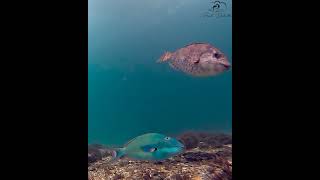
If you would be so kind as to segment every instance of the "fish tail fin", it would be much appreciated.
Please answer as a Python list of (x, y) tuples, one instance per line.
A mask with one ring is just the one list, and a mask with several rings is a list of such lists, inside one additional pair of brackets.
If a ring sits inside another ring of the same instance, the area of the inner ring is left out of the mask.
[(114, 149), (112, 152), (112, 156), (114, 161), (115, 160), (118, 159), (125, 155), (125, 148), (116, 148), (118, 149)]
[(167, 51), (155, 62), (159, 63), (167, 61), (170, 59), (171, 59), (171, 56), (173, 54)]

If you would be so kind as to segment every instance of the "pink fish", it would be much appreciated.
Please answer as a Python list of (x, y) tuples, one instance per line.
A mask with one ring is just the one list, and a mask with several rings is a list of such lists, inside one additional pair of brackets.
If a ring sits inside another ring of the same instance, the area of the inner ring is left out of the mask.
[(179, 70), (187, 74), (194, 76), (213, 76), (221, 73), (230, 69), (231, 65), (228, 60), (226, 56), (219, 50), (211, 45), (207, 43), (193, 43), (183, 47), (179, 49), (174, 52), (165, 52), (160, 58), (157, 62), (168, 62), (171, 67), (177, 70)]

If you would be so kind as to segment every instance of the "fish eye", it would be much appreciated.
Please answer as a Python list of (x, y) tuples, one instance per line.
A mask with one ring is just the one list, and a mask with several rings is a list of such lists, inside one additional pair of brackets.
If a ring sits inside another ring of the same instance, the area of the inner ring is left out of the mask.
[(165, 140), (169, 140), (171, 138), (169, 137), (165, 137)]
[(214, 53), (214, 57), (218, 59), (222, 56), (222, 55), (218, 53)]

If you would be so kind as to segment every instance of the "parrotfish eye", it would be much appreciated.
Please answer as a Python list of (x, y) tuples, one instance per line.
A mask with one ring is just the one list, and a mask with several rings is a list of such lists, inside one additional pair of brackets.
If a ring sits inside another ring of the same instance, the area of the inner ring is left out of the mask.
[(165, 140), (170, 140), (170, 137), (165, 137)]

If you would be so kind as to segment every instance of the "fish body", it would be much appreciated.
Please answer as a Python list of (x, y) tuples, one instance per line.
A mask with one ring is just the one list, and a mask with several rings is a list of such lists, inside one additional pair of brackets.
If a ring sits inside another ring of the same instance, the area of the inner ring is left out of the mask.
[(185, 73), (194, 76), (213, 76), (221, 73), (229, 69), (230, 69), (231, 65), (228, 60), (226, 56), (218, 49), (207, 43), (193, 43), (179, 49), (174, 52), (165, 52), (160, 58), (158, 62), (168, 62), (171, 67), (177, 70), (180, 70)]
[(169, 137), (162, 134), (154, 133), (149, 133), (137, 137), (128, 142), (123, 148), (116, 149), (113, 155), (115, 160), (123, 156), (130, 157), (128, 158), (139, 160), (149, 160), (153, 161), (163, 160), (183, 152), (184, 149), (184, 145), (180, 142), (174, 138)]

